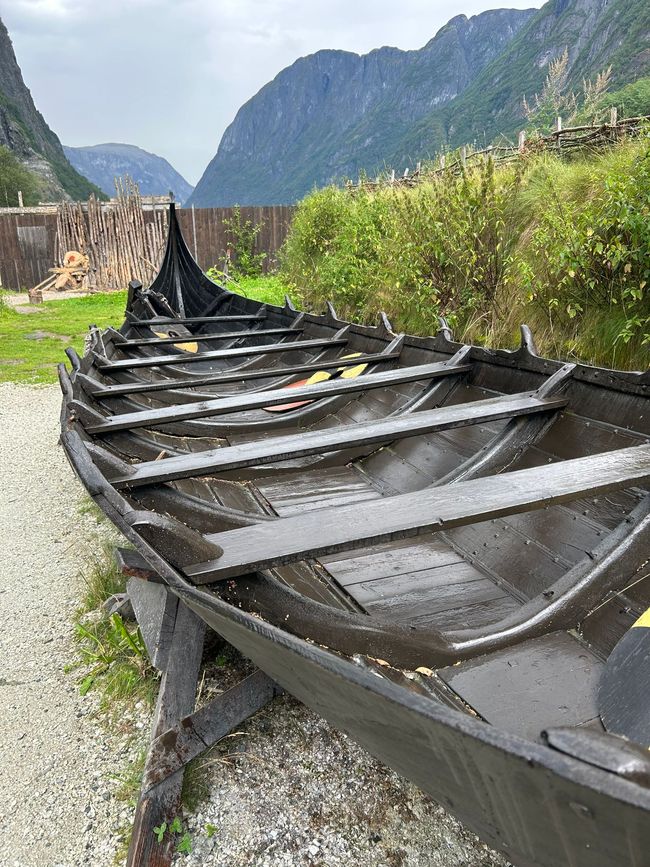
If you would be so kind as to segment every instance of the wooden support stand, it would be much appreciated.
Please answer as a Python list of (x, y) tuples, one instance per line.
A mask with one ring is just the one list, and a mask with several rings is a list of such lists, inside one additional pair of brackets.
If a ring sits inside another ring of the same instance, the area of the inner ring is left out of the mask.
[(159, 578), (135, 552), (119, 548), (116, 559), (124, 574), (129, 576), (128, 593), (152, 663), (162, 671), (162, 675), (140, 795), (136, 810), (131, 841), (126, 863), (128, 867), (169, 867), (174, 853), (174, 838), (167, 833), (159, 843), (153, 829), (166, 821), (168, 825), (180, 812), (184, 769), (187, 763), (208, 749), (268, 703), (281, 690), (266, 674), (257, 670), (198, 710), (194, 710), (206, 625), (161, 583)]

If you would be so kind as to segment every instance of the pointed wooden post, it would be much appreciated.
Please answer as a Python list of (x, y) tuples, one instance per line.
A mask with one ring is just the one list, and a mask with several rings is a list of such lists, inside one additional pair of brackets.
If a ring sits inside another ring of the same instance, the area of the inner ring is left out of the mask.
[(523, 153), (525, 149), (526, 139), (526, 132), (523, 130), (519, 132), (518, 147), (519, 153)]

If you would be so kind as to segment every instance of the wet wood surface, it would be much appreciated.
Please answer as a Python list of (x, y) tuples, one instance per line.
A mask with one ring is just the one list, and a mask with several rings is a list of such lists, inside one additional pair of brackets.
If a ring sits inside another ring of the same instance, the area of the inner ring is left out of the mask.
[[(353, 379), (338, 378), (294, 388), (289, 392), (284, 388), (267, 390), (257, 393), (224, 397), (121, 414), (107, 419), (105, 425), (92, 427), (88, 432), (94, 434), (160, 425), (168, 421), (181, 421), (248, 411), (283, 404), (289, 401), (311, 400), (340, 395), (352, 395), (388, 386), (428, 380), (469, 371), (470, 365), (451, 365), (444, 362), (366, 374)], [(356, 366), (357, 358), (346, 366)]]
[(196, 583), (215, 581), (280, 564), (366, 546), (371, 544), (443, 530), (506, 515), (542, 508), (593, 493), (600, 493), (645, 482), (650, 478), (650, 446), (640, 446), (590, 457), (458, 483), (449, 489), (442, 487), (365, 503), (361, 510), (356, 504), (337, 508), (335, 518), (320, 510), (305, 515), (214, 535), (213, 539), (224, 549), (224, 554), (215, 561), (186, 568), (185, 572)]
[[(169, 458), (163, 461), (146, 462), (134, 468), (133, 473), (113, 481), (116, 487), (130, 487), (189, 476), (230, 471), (250, 466), (328, 452), (340, 448), (368, 446), (437, 431), (494, 420), (559, 409), (566, 404), (563, 399), (542, 399), (526, 395), (502, 397), (467, 404), (408, 414), (402, 417), (383, 418), (368, 422), (312, 431), (243, 444), (213, 451)], [(118, 416), (101, 426), (89, 426), (89, 433), (107, 433), (129, 427), (124, 416)]]
[(107, 362), (99, 361), (97, 366), (99, 370), (108, 372), (146, 367), (152, 367), (203, 362), (207, 361), (224, 360), (300, 350), (310, 350), (327, 347), (346, 345), (348, 341), (343, 338), (335, 338), (321, 339), (315, 338), (301, 341), (285, 341), (275, 344), (269, 344), (256, 346), (240, 347), (196, 353), (178, 353), (173, 355), (155, 356), (147, 355)]

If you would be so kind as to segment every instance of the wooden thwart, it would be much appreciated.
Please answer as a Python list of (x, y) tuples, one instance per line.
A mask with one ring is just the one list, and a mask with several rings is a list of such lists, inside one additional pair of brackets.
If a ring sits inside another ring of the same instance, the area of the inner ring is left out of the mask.
[[(335, 369), (349, 362), (340, 357), (329, 360), (316, 360), (309, 364), (270, 368), (228, 373), (218, 373), (203, 377), (199, 376), (182, 379), (167, 379), (155, 382), (136, 382), (105, 386), (97, 382), (97, 388), (88, 388), (88, 392), (93, 398), (102, 399), (130, 394), (172, 390), (199, 387), (209, 385), (252, 381), (260, 379), (298, 375), (306, 373), (310, 374), (317, 370), (326, 370)], [(401, 351), (387, 353), (361, 354), (354, 359), (354, 364), (365, 364), (386, 362), (399, 359)]]
[[(286, 403), (288, 399), (287, 391), (283, 388), (248, 394), (225, 397), (122, 414), (108, 418), (106, 422), (88, 428), (88, 432), (94, 434), (107, 434), (116, 431), (155, 426), (170, 422), (184, 421), (253, 410)], [(456, 365), (440, 362), (368, 374), (354, 379), (336, 379), (292, 389), (290, 396), (291, 401), (312, 400), (340, 395), (361, 393), (372, 389), (432, 379), (465, 372), (471, 369), (470, 364)], [(354, 364), (359, 362), (355, 357)]]
[[(116, 488), (133, 487), (200, 475), (229, 471), (246, 467), (328, 452), (340, 448), (366, 446), (506, 418), (518, 417), (534, 413), (558, 410), (567, 405), (564, 398), (539, 398), (528, 395), (500, 397), (467, 404), (455, 405), (389, 418), (272, 438), (220, 449), (168, 458), (164, 460), (144, 462), (134, 467), (133, 473), (110, 481)], [(454, 372), (454, 368), (447, 368), (447, 372)]]
[(135, 368), (174, 365), (235, 358), (301, 350), (308, 350), (325, 347), (340, 346), (346, 345), (348, 341), (344, 338), (330, 338), (328, 339), (311, 339), (300, 341), (285, 341), (278, 343), (258, 346), (238, 347), (191, 354), (179, 354), (160, 356), (148, 356), (112, 361), (105, 361), (98, 357), (97, 365), (99, 370), (110, 372)]
[(180, 317), (176, 318), (166, 317), (147, 319), (138, 319), (133, 322), (133, 326), (171, 325), (200, 324), (230, 322), (245, 322), (265, 319), (265, 312), (263, 315), (257, 314), (226, 315), (218, 316)]
[(378, 500), (365, 501), (361, 509), (358, 504), (314, 511), (253, 526), (210, 535), (205, 538), (223, 548), (224, 554), (215, 560), (186, 567), (184, 571), (196, 584), (212, 582), (283, 564), (403, 538), (411, 537), (537, 509), (595, 494), (643, 483), (650, 478), (650, 445), (644, 445), (454, 484)]
[(277, 336), (300, 333), (305, 329), (285, 327), (281, 328), (257, 329), (243, 329), (238, 331), (203, 334), (189, 334), (172, 337), (138, 338), (125, 340), (116, 345), (120, 350), (130, 347), (166, 345), (171, 345), (188, 340), (193, 340), (200, 343), (221, 340), (231, 340), (244, 338), (257, 337)]

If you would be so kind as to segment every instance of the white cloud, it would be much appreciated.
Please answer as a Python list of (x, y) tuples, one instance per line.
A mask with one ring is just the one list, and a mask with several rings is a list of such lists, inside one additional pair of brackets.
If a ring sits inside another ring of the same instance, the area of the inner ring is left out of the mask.
[[(195, 0), (0, 0), (0, 13), (9, 30), (23, 74), (38, 107), (63, 142), (76, 146), (116, 140), (135, 144), (164, 156), (192, 182), (196, 182), (217, 148), (222, 133), (241, 105), (281, 70), (299, 57), (327, 47), (363, 53), (386, 44), (408, 49), (422, 47), (448, 19), (461, 12), (469, 16), (501, 4), (487, 0), (464, 0), (462, 6), (450, 0), (358, 0), (354, 6), (347, 0)], [(509, 7), (541, 6), (541, 0), (514, 1)]]

